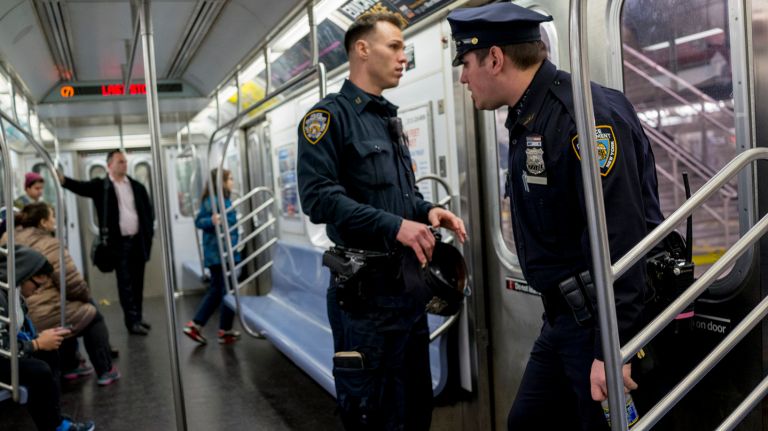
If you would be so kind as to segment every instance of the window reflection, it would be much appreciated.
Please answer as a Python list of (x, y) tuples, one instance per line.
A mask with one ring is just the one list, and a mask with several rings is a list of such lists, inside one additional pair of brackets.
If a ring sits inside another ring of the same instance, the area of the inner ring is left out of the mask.
[[(727, 0), (627, 0), (623, 8), (621, 21), (622, 25), (625, 92), (637, 111), (652, 145), (656, 160), (662, 211), (668, 216), (685, 201), (681, 172), (689, 172), (692, 190), (697, 189), (737, 154), (736, 146), (731, 57)], [(737, 185), (735, 180), (708, 201), (706, 206), (694, 213), (694, 259), (699, 267), (712, 263), (738, 238)]]
[(149, 193), (150, 200), (154, 198), (153, 197), (151, 183), (151, 168), (148, 162), (138, 162), (135, 167), (133, 175), (134, 179), (143, 185)]
[(196, 208), (195, 203), (199, 197), (199, 191), (194, 187), (195, 175), (199, 173), (197, 161), (191, 157), (177, 158), (176, 165), (177, 193), (178, 205), (181, 216), (186, 217), (194, 217)]

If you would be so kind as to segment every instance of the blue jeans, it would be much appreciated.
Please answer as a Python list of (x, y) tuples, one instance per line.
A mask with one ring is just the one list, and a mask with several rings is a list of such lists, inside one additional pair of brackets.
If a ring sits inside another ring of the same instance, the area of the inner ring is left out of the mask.
[(593, 431), (609, 429), (600, 404), (592, 400), (590, 389), (590, 372), (594, 356), (593, 347), (595, 332), (592, 328), (579, 326), (569, 313), (555, 317), (552, 324), (545, 318), (541, 332), (535, 343), (515, 399), (508, 416), (508, 427), (509, 431), (546, 430), (552, 429)]
[[(215, 311), (221, 304), (226, 292), (224, 276), (222, 265), (212, 265), (208, 267), (210, 274), (210, 285), (198, 308), (193, 321), (200, 326), (204, 326)], [(232, 329), (234, 317), (234, 313), (229, 307), (225, 306), (220, 308), (220, 320), (219, 329), (226, 331)]]

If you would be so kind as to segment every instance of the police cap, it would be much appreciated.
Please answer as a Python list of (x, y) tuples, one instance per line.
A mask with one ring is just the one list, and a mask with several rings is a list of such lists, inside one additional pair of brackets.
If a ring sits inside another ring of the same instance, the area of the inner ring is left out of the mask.
[(511, 3), (504, 2), (485, 5), (480, 7), (456, 9), (449, 14), (448, 19), (456, 46), (456, 56), (453, 61), (454, 66), (460, 65), (462, 56), (470, 50), (535, 41), (541, 39), (539, 24), (543, 22), (552, 21), (553, 18)]
[(468, 292), (467, 288), (467, 269), (465, 260), (459, 251), (452, 245), (442, 242), (438, 239), (433, 250), (431, 262), (424, 269), (424, 279), (433, 296), (426, 307), (428, 313), (447, 316), (455, 314), (460, 310), (464, 299)]

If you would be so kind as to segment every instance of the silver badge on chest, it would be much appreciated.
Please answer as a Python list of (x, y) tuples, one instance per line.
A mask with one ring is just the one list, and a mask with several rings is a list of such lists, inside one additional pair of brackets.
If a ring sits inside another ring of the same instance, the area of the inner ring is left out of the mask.
[(539, 135), (531, 135), (526, 137), (526, 169), (529, 175), (539, 176), (545, 172), (544, 153), (542, 146), (542, 137)]

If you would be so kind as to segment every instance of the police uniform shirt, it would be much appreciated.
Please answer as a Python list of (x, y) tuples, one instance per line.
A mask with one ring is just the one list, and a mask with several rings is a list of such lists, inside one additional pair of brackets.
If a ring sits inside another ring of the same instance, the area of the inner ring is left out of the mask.
[(313, 223), (326, 223), (327, 236), (338, 245), (366, 250), (391, 251), (397, 247), (396, 237), (403, 218), (427, 223), (427, 215), (433, 205), (423, 200), (416, 187), (411, 158), (407, 146), (395, 140), (390, 130), (389, 121), (397, 117), (397, 107), (382, 97), (367, 94), (347, 79), (339, 93), (330, 94), (311, 109), (303, 118), (298, 128), (298, 182), (302, 208)]
[[(557, 292), (559, 282), (592, 267), (580, 161), (581, 146), (574, 119), (570, 76), (545, 60), (519, 103), (510, 109), (506, 124), (510, 138), (507, 181), (507, 194), (510, 198), (516, 248), (525, 277), (533, 287), (547, 296)], [(631, 105), (620, 92), (592, 84), (599, 158), (611, 257), (614, 262), (646, 235), (649, 227), (656, 226), (663, 218), (659, 208), (655, 167), (650, 145)], [(640, 324), (646, 275), (638, 263), (616, 282), (614, 287), (621, 342), (626, 342)], [(596, 354), (600, 357), (600, 336), (596, 338)]]

